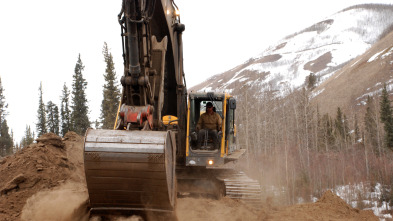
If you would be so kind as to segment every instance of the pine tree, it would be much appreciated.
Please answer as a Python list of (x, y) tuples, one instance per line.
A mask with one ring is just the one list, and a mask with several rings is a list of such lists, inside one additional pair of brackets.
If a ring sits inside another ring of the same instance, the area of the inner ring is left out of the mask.
[(43, 95), (42, 82), (40, 83), (39, 92), (39, 104), (37, 113), (38, 115), (38, 121), (36, 125), (38, 137), (39, 137), (44, 134), (47, 133), (46, 122), (46, 116), (45, 105), (43, 101)]
[(46, 108), (47, 124), (48, 132), (51, 132), (57, 135), (59, 135), (59, 111), (57, 105), (55, 104), (51, 101), (50, 100), (47, 104)]
[(345, 115), (346, 114), (343, 114), (339, 106), (337, 109), (337, 113), (334, 126), (335, 126), (335, 133), (337, 140), (339, 143), (340, 148), (342, 148), (348, 144), (349, 136), (349, 130), (348, 121)]
[(65, 83), (64, 84), (61, 99), (61, 108), (60, 112), (61, 120), (60, 126), (61, 124), (61, 136), (65, 136), (66, 133), (70, 130), (71, 126), (71, 113), (69, 103), (69, 97), (70, 93)]
[(344, 134), (344, 139), (346, 146), (351, 140), (350, 131), (348, 123), (349, 122), (347, 117), (344, 113), (343, 118)]
[(26, 124), (26, 128), (24, 136), (23, 136), (21, 141), (20, 142), (20, 148), (23, 148), (29, 146), (32, 142), (33, 144), (34, 138), (34, 132), (32, 132), (30, 126), (27, 126)]
[(337, 109), (337, 112), (335, 122), (335, 129), (336, 133), (340, 138), (344, 138), (345, 135), (344, 132), (343, 115), (339, 106)]
[(315, 86), (317, 82), (317, 78), (314, 73), (310, 73), (308, 77), (306, 79), (307, 83), (307, 87), (308, 89), (312, 89), (316, 87)]
[(85, 92), (87, 85), (87, 81), (83, 78), (82, 71), (85, 70), (79, 53), (77, 64), (76, 64), (73, 77), (72, 92), (72, 107), (71, 105), (72, 111), (71, 118), (72, 126), (72, 130), (81, 135), (84, 134), (86, 130), (90, 127), (90, 122), (88, 116), (88, 109), (86, 96)]
[(1, 78), (0, 79), (0, 121), (1, 123), (4, 118), (5, 120), (5, 116), (9, 113), (7, 113), (6, 109), (8, 106), (8, 104), (6, 104), (5, 99), (4, 93), (4, 89), (2, 85)]
[(11, 155), (13, 152), (13, 141), (9, 133), (9, 128), (7, 124), (7, 121), (4, 119), (0, 127), (0, 149), (4, 150), (3, 151), (3, 156), (7, 155)]
[(373, 99), (372, 97), (368, 96), (367, 101), (367, 106), (365, 115), (364, 119), (365, 131), (365, 141), (363, 142), (370, 144), (373, 148), (375, 150), (378, 152), (378, 144), (377, 127), (377, 123), (375, 117), (375, 108), (374, 104)]
[(116, 118), (119, 102), (120, 96), (120, 92), (116, 83), (116, 73), (114, 67), (113, 58), (111, 53), (110, 53), (106, 42), (104, 42), (103, 51), (104, 59), (106, 63), (106, 68), (104, 76), (106, 82), (103, 87), (103, 98), (101, 106), (101, 114), (100, 119), (102, 126), (102, 128), (107, 129), (113, 128), (114, 123)]
[(0, 155), (3, 156), (12, 154), (13, 141), (9, 133), (9, 128), (7, 124), (7, 122), (5, 118), (8, 113), (7, 113), (6, 109), (8, 106), (5, 101), (4, 90), (1, 81), (1, 77), (0, 79)]
[(384, 128), (385, 134), (384, 138), (385, 142), (385, 146), (390, 149), (393, 150), (393, 120), (392, 109), (389, 98), (389, 95), (387, 91), (386, 84), (385, 84), (383, 88), (381, 97), (380, 106), (380, 117), (383, 124), (384, 122)]

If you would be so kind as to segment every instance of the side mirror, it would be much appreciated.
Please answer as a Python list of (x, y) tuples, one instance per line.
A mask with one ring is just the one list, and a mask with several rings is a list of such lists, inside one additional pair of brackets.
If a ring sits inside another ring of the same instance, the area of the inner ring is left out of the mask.
[(229, 103), (229, 108), (232, 109), (236, 109), (236, 100), (233, 98), (229, 98), (228, 105)]

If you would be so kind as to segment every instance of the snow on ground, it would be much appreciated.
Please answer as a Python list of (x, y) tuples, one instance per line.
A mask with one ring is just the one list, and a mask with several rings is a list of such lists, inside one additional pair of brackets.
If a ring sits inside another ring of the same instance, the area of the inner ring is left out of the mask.
[(335, 194), (339, 196), (344, 200), (350, 205), (355, 208), (360, 208), (366, 210), (372, 210), (376, 216), (380, 217), (380, 220), (391, 219), (393, 215), (383, 213), (392, 209), (386, 201), (382, 201), (382, 197), (384, 191), (382, 186), (379, 182), (374, 186), (372, 186), (368, 183), (360, 183), (356, 184), (348, 185), (338, 186), (332, 191), (336, 193)]
[(311, 99), (317, 96), (322, 93), (325, 89), (325, 88), (322, 89), (317, 91), (313, 91), (310, 96), (310, 100)]
[(357, 64), (360, 60), (361, 59), (358, 60), (351, 65), (351, 67), (352, 67)]
[[(368, 104), (366, 102), (368, 96), (372, 97), (373, 96), (379, 96), (382, 92), (383, 82), (378, 82), (371, 88), (367, 88), (367, 91), (371, 91), (367, 93), (366, 93), (359, 97), (354, 100), (358, 101), (360, 102), (356, 105), (364, 105)], [(386, 84), (387, 91), (391, 93), (393, 93), (393, 78), (384, 83), (385, 84)]]
[[(391, 214), (387, 214), (393, 207), (387, 202), (382, 200), (384, 196), (383, 195), (391, 191), (390, 188), (384, 187), (379, 183), (377, 183), (373, 186), (369, 183), (362, 183), (344, 185), (340, 185), (333, 189), (327, 189), (324, 191), (330, 190), (342, 199), (349, 205), (355, 208), (362, 210), (372, 210), (375, 215), (378, 216), (381, 221), (389, 220), (393, 218)], [(274, 197), (280, 198), (281, 196), (286, 195), (287, 190), (283, 187), (279, 188), (272, 186), (265, 186), (264, 188), (266, 192), (273, 194)], [(319, 198), (313, 195), (309, 197), (313, 203), (317, 202)], [(296, 200), (298, 204), (307, 202), (306, 200), (300, 197)]]
[(390, 49), (390, 50), (385, 53), (381, 56), (381, 59), (385, 59), (385, 58), (393, 53), (393, 47), (391, 48)]
[(383, 50), (373, 55), (367, 62), (371, 62), (375, 61), (378, 57), (378, 56), (382, 54), (386, 49), (383, 49)]

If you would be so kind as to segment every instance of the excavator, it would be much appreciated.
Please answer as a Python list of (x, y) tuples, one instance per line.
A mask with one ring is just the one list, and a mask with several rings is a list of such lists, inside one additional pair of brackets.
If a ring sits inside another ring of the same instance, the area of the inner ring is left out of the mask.
[[(88, 129), (85, 134), (84, 149), (84, 163), (87, 187), (89, 196), (89, 206), (91, 214), (105, 215), (112, 214), (135, 214), (150, 217), (145, 214), (155, 214), (154, 218), (149, 219), (176, 220), (176, 197), (191, 194), (196, 194), (212, 196), (219, 198), (223, 196), (243, 200), (251, 204), (259, 204), (261, 199), (261, 189), (258, 182), (233, 169), (230, 165), (244, 155), (245, 151), (236, 145), (236, 128), (235, 121), (236, 99), (229, 94), (212, 92), (202, 93), (187, 92), (183, 64), (183, 49), (182, 36), (185, 26), (181, 23), (179, 10), (173, 0), (123, 0), (121, 10), (118, 19), (121, 29), (124, 66), (124, 73), (121, 78), (122, 94), (114, 129)], [(222, 119), (221, 131), (218, 136), (219, 148), (212, 148), (215, 144), (207, 134), (200, 143), (196, 126), (201, 114), (205, 112), (207, 102), (212, 103), (216, 112)]]

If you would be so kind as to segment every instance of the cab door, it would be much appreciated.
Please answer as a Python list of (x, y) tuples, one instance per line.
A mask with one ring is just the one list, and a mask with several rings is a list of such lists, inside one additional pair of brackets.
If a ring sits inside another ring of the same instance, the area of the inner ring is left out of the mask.
[(235, 124), (235, 118), (236, 100), (232, 97), (228, 99), (226, 109), (226, 120), (225, 118), (226, 124), (225, 132), (226, 150), (227, 154), (229, 154), (236, 150), (236, 143)]

